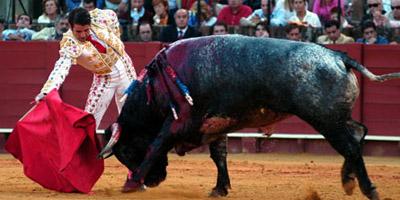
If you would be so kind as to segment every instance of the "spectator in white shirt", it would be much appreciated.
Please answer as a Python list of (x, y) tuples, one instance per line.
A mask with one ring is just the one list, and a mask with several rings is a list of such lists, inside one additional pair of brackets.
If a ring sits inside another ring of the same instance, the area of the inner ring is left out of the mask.
[(391, 3), (391, 12), (387, 13), (386, 17), (389, 19), (390, 27), (395, 28), (399, 28), (400, 26), (400, 0), (392, 0)]
[(321, 23), (317, 15), (314, 13), (307, 10), (306, 4), (305, 0), (294, 0), (293, 2), (293, 6), (296, 13), (297, 14), (293, 16), (289, 19), (289, 23), (296, 23), (301, 24), (307, 27), (319, 28), (321, 27)]
[(43, 10), (43, 14), (40, 16), (39, 17), (37, 21), (39, 23), (54, 23), (57, 18), (59, 15), (59, 7), (56, 0), (44, 0), (42, 4)]

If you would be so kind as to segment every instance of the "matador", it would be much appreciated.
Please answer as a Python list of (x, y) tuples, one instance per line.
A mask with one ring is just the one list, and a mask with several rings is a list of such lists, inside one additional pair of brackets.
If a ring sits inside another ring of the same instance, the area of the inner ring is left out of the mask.
[(64, 34), (60, 44), (60, 56), (55, 65), (48, 79), (35, 99), (37, 102), (41, 99), (54, 88), (59, 89), (68, 74), (71, 67), (76, 64), (88, 70), (93, 73), (93, 82), (90, 89), (85, 108), (85, 111), (94, 115), (97, 129), (114, 95), (119, 113), (124, 103), (120, 101), (124, 91), (132, 81), (136, 79), (136, 74), (131, 59), (125, 51), (123, 42), (120, 39), (120, 33), (118, 20), (115, 12), (110, 10), (104, 10), (96, 9), (89, 12), (82, 8), (78, 8), (69, 13), (69, 22), (71, 26), (70, 30)]

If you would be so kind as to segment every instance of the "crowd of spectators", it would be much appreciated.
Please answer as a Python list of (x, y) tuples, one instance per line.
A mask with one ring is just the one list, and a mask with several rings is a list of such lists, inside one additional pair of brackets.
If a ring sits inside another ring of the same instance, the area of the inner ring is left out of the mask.
[(36, 20), (25, 13), (17, 16), (15, 24), (9, 24), (0, 18), (0, 40), (28, 41), (33, 40), (60, 40), (63, 34), (69, 29), (68, 18), (68, 12), (77, 7), (83, 7), (89, 11), (97, 8), (102, 9), (110, 9), (116, 12), (120, 22), (123, 41), (152, 41), (173, 42), (180, 39), (210, 35), (214, 35), (236, 33), (258, 37), (274, 37), (307, 42), (316, 42), (322, 44), (337, 44), (357, 42), (367, 44), (398, 44), (400, 21), (400, 0), (367, 0), (363, 17), (359, 20), (353, 20), (351, 16), (352, 12), (352, 0), (218, 0), (42, 0), (42, 13)]

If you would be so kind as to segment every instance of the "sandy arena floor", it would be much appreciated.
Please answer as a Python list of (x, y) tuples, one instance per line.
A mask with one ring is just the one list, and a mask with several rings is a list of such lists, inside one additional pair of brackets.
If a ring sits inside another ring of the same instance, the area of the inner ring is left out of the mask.
[[(346, 196), (341, 188), (340, 177), (340, 169), (343, 159), (337, 156), (294, 155), (277, 154), (229, 154), (229, 170), (231, 178), (232, 189), (228, 197), (219, 199), (256, 200), (260, 199), (287, 200), (315, 200), (319, 199), (330, 200), (352, 200), (367, 199), (362, 196), (358, 187), (357, 187), (353, 196)], [(147, 199), (167, 200), (184, 199), (192, 200), (205, 199), (216, 199), (208, 197), (208, 193), (214, 185), (216, 180), (216, 169), (212, 161), (207, 154), (191, 154), (181, 157), (171, 154), (169, 163), (167, 180), (157, 187), (149, 189), (145, 192), (124, 194), (120, 192), (120, 188), (124, 181), (127, 170), (113, 157), (107, 160), (104, 174), (96, 184), (91, 194), (65, 193), (59, 193), (45, 189), (24, 176), (22, 170), (22, 165), (8, 154), (0, 154), (0, 200), (13, 200), (72, 199)], [(371, 179), (377, 186), (382, 200), (400, 200), (400, 157), (365, 157), (367, 168)]]

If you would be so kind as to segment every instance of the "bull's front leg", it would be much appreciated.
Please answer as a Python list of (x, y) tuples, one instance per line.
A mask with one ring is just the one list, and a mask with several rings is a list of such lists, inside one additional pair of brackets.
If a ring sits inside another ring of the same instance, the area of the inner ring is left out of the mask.
[(227, 136), (223, 135), (222, 137), (215, 141), (211, 143), (210, 142), (209, 148), (210, 152), (210, 156), (213, 160), (217, 168), (218, 172), (217, 182), (215, 187), (211, 190), (210, 196), (215, 197), (222, 196), (226, 196), (228, 193), (228, 189), (231, 189), (230, 181), (227, 166)]
[(141, 190), (141, 187), (144, 183), (145, 178), (149, 171), (160, 156), (167, 154), (169, 150), (173, 147), (173, 142), (174, 134), (171, 133), (170, 128), (172, 123), (174, 119), (172, 117), (168, 117), (165, 121), (162, 128), (160, 132), (153, 142), (149, 146), (146, 154), (143, 161), (133, 172), (132, 178), (126, 182), (123, 188), (122, 192), (133, 192)]

